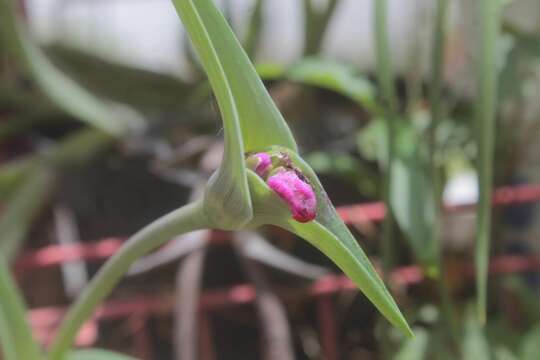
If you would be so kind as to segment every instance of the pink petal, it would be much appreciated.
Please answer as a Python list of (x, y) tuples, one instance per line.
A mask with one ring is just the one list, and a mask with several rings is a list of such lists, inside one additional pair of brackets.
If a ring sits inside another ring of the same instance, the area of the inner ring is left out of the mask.
[(247, 159), (248, 167), (254, 171), (260, 176), (264, 178), (268, 173), (272, 166), (272, 161), (270, 155), (266, 153), (262, 152), (261, 153), (251, 154)]
[(316, 196), (311, 186), (299, 178), (295, 171), (291, 170), (283, 170), (268, 178), (267, 183), (274, 192), (287, 203), (292, 213), (294, 219), (300, 222), (308, 222), (312, 220), (316, 217)]
[(266, 153), (258, 153), (254, 155), (259, 159), (259, 163), (254, 171), (261, 176), (264, 176), (267, 171), (269, 170), (272, 165), (272, 161), (270, 155)]

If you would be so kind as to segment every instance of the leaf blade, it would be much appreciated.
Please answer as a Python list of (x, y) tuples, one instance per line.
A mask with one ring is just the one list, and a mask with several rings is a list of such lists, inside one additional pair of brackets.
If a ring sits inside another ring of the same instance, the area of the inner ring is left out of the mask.
[(288, 126), (269, 95), (254, 67), (224, 18), (211, 0), (174, 0), (174, 3), (190, 2), (195, 6), (215, 49), (230, 86), (237, 108), (245, 151), (253, 151), (273, 145), (282, 146), (297, 151), (296, 143)]
[(486, 318), (487, 289), (491, 228), (491, 200), (493, 189), (493, 169), (496, 123), (496, 107), (498, 72), (496, 63), (497, 37), (499, 32), (502, 2), (498, 1), (482, 0), (480, 4), (480, 52), (478, 68), (479, 72), (478, 83), (478, 98), (476, 110), (478, 153), (478, 159), (479, 195), (477, 221), (477, 236), (475, 254), (476, 286), (477, 290), (477, 309), (480, 322), (485, 324)]
[(54, 183), (54, 177), (51, 171), (47, 168), (37, 167), (36, 169), (28, 173), (20, 187), (12, 196), (7, 203), (0, 216), (0, 253), (9, 261), (16, 255), (34, 220), (37, 215), (46, 202), (50, 191)]
[[(12, 277), (8, 266), (3, 256), (0, 256), (0, 325), (2, 329), (0, 333), (3, 339), (2, 344), (5, 348), (6, 360), (17, 359), (39, 360), (41, 358), (39, 349), (36, 343), (34, 342), (30, 328), (26, 321), (26, 312), (21, 295), (18, 290)], [(10, 340), (4, 338), (7, 334)], [(16, 354), (16, 357), (8, 357)], [(7, 325), (8, 329), (4, 329)]]
[(118, 103), (106, 102), (96, 97), (53, 65), (37, 45), (32, 42), (26, 30), (19, 21), (13, 0), (0, 0), (0, 11), (2, 31), (11, 51), (26, 67), (38, 85), (53, 102), (67, 113), (74, 116), (90, 125), (117, 136), (123, 135), (132, 130), (138, 130), (144, 126), (144, 122), (141, 116), (131, 109)]
[(429, 342), (429, 332), (422, 328), (414, 328), (415, 338), (405, 339), (398, 352), (393, 359), (396, 360), (421, 360), (426, 358)]
[[(318, 181), (312, 171), (306, 171), (310, 168), (303, 162), (299, 167), (310, 180), (315, 189), (318, 196), (318, 214), (316, 220), (306, 223), (300, 223), (292, 219), (290, 212), (283, 202), (279, 199), (257, 175), (248, 170), (248, 176), (254, 204), (254, 220), (251, 225), (255, 227), (265, 224), (272, 224), (290, 231), (305, 239), (327, 256), (349, 277), (391, 323), (408, 335), (412, 335), (410, 328), (379, 276), (362, 250), (348, 229), (339, 218), (335, 210), (328, 200)], [(294, 165), (299, 165), (299, 159), (293, 159)]]

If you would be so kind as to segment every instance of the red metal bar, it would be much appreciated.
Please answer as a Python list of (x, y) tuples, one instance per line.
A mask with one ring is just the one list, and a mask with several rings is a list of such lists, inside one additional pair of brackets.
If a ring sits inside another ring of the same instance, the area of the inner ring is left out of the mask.
[[(107, 238), (97, 242), (79, 244), (71, 246), (50, 246), (25, 254), (17, 261), (15, 269), (20, 274), (32, 269), (56, 266), (66, 262), (79, 260), (98, 261), (110, 257), (122, 246), (124, 238)], [(122, 318), (133, 315), (144, 316), (148, 314), (168, 314), (172, 309), (172, 297), (166, 294), (161, 296), (140, 296), (126, 300), (116, 300), (107, 302), (97, 310), (92, 319), (86, 323), (77, 337), (76, 345), (87, 346), (95, 342), (97, 335), (96, 322), (102, 319)], [(201, 299), (200, 306), (202, 312), (208, 316), (207, 311), (214, 310), (224, 307), (251, 303), (256, 298), (256, 289), (250, 285), (240, 284), (227, 289), (205, 291)], [(50, 307), (30, 310), (29, 317), (39, 339), (46, 345), (51, 339), (51, 335), (63, 316), (64, 307)], [(540, 270), (540, 253), (530, 256), (503, 256), (492, 259), (490, 265), (490, 275)], [(515, 187), (504, 187), (497, 190), (494, 196), (494, 205), (505, 205), (540, 201), (540, 184)], [(337, 210), (347, 224), (369, 221), (380, 221), (384, 216), (384, 205), (380, 203), (365, 204), (341, 207)], [(356, 291), (356, 287), (352, 281), (341, 275), (331, 275), (317, 281), (310, 287), (304, 290), (311, 296), (326, 297), (341, 291)], [(410, 285), (423, 281), (423, 271), (417, 266), (407, 266), (395, 270), (391, 276), (391, 282), (402, 285)], [(229, 235), (223, 232), (214, 232), (212, 244), (227, 244)], [(472, 264), (464, 262), (460, 269), (467, 278), (475, 275)], [(446, 211), (461, 211), (473, 208), (474, 204), (459, 206), (447, 207)], [(283, 296), (299, 290), (283, 289), (278, 292)], [(332, 348), (331, 344), (327, 344), (328, 350), (331, 355)], [(211, 351), (209, 357), (213, 356)]]
[[(94, 262), (101, 261), (114, 255), (125, 242), (126, 237), (111, 237), (92, 242), (79, 243), (71, 245), (49, 245), (37, 250), (27, 252), (20, 257), (15, 264), (15, 272), (20, 275), (27, 271), (39, 268), (54, 267), (69, 262), (84, 260), (90, 262)], [(212, 231), (211, 241), (213, 245), (223, 245), (229, 243), (229, 236), (227, 232), (219, 231)]]
[[(21, 256), (16, 263), (15, 268), (19, 274), (30, 269), (57, 266), (63, 263), (77, 260), (96, 261), (105, 259), (113, 255), (122, 244), (125, 238), (119, 237), (113, 237), (90, 243), (82, 243), (70, 246), (51, 245), (35, 251), (28, 252)], [(359, 224), (367, 221), (378, 222), (384, 218), (385, 208), (383, 203), (378, 202), (357, 205), (343, 206), (336, 209), (346, 224)], [(513, 187), (501, 187), (495, 192), (493, 204), (499, 206), (540, 201), (540, 185), (524, 185)], [(228, 233), (215, 230), (212, 237), (212, 244), (219, 245), (228, 243)], [(467, 204), (458, 206), (446, 207), (447, 212), (461, 211), (474, 208), (474, 204)]]
[[(532, 185), (506, 186), (498, 188), (494, 193), (492, 202), (494, 206), (502, 206), (514, 204), (518, 204), (536, 202), (540, 201), (540, 185)], [(350, 224), (359, 224), (367, 222), (365, 221), (378, 222), (383, 221), (386, 211), (383, 202), (374, 202), (362, 204), (346, 206), (342, 206), (337, 209), (338, 213), (345, 223)], [(457, 206), (445, 206), (445, 211), (452, 212), (474, 209), (476, 203), (470, 203)]]
[(50, 245), (35, 251), (28, 252), (20, 257), (15, 264), (15, 272), (20, 273), (35, 268), (41, 268), (53, 266), (57, 266), (63, 263), (81, 260), (92, 261), (105, 259), (113, 255), (122, 245), (125, 239), (123, 238), (106, 238), (101, 240), (94, 242), (60, 246), (61, 245)]
[[(161, 294), (161, 295), (133, 297), (127, 300), (112, 300), (99, 307), (93, 317), (93, 321), (108, 319), (121, 318), (135, 314), (167, 315), (171, 310), (173, 305), (173, 297), (169, 294)], [(201, 311), (213, 311), (226, 307), (248, 304), (254, 301), (256, 294), (255, 288), (247, 284), (239, 284), (226, 289), (206, 291), (201, 298)], [(492, 259), (490, 266), (490, 275), (536, 271), (540, 271), (540, 254), (528, 256), (503, 256)], [(357, 287), (352, 281), (343, 275), (329, 275), (317, 281), (311, 286), (303, 290), (311, 296), (329, 296), (342, 291), (356, 291)], [(39, 329), (45, 328), (50, 329), (55, 327), (61, 319), (65, 311), (65, 307), (46, 307), (29, 311), (29, 319), (34, 328)], [(407, 266), (394, 270), (390, 279), (400, 285), (412, 285), (421, 282), (423, 278), (420, 267), (415, 266)], [(470, 278), (474, 276), (472, 263), (465, 263), (460, 268), (463, 273), (464, 278)], [(278, 293), (283, 297), (287, 297), (287, 293), (294, 295), (298, 294), (298, 289), (279, 289)]]

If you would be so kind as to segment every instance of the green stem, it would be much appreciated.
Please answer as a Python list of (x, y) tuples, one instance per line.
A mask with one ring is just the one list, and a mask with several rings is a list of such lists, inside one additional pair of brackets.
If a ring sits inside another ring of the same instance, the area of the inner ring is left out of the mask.
[(254, 61), (258, 45), (259, 45), (261, 32), (263, 24), (263, 0), (256, 0), (251, 16), (249, 20), (248, 31), (246, 36), (243, 42), (243, 46), (250, 59)]
[(478, 317), (481, 324), (485, 323), (486, 317), (487, 285), (487, 277), (491, 228), (491, 205), (495, 133), (496, 117), (497, 77), (496, 61), (497, 57), (497, 38), (500, 27), (500, 16), (501, 2), (494, 0), (480, 0), (480, 19), (481, 29), (479, 47), (481, 51), (479, 59), (478, 98), (476, 112), (478, 146), (479, 203), (478, 203), (477, 226), (478, 235), (476, 247), (477, 305)]
[(444, 266), (442, 260), (442, 250), (439, 245), (440, 218), (442, 202), (441, 180), (436, 157), (437, 148), (436, 137), (436, 133), (437, 127), (443, 117), (442, 106), (442, 82), (444, 63), (445, 30), (446, 26), (448, 4), (448, 0), (438, 0), (435, 20), (434, 25), (434, 34), (432, 48), (432, 62), (430, 92), (431, 114), (431, 121), (428, 132), (428, 153), (433, 185), (434, 213), (434, 223), (432, 231), (432, 242), (437, 248), (437, 262), (439, 277), (437, 284), (445, 321), (457, 340), (456, 328), (454, 321), (454, 313), (452, 300), (444, 272)]
[(320, 12), (315, 9), (312, 0), (304, 0), (304, 14), (305, 18), (304, 35), (304, 55), (307, 56), (317, 54), (320, 50), (324, 36), (330, 21), (335, 11), (337, 4), (337, 0), (329, 0), (324, 10)]
[(441, 97), (442, 87), (442, 80), (444, 64), (444, 50), (445, 38), (446, 16), (448, 5), (448, 0), (438, 0), (437, 9), (434, 26), (434, 34), (432, 48), (432, 60), (431, 79), (430, 92), (431, 114), (431, 122), (429, 128), (429, 152), (431, 165), (435, 176), (436, 166), (435, 162), (436, 140), (436, 128), (442, 117)]
[(392, 267), (393, 261), (392, 239), (394, 234), (394, 219), (391, 211), (390, 198), (391, 185), (390, 181), (391, 171), (391, 166), (394, 156), (396, 128), (395, 122), (397, 118), (396, 99), (394, 84), (394, 77), (390, 60), (391, 59), (388, 41), (386, 12), (387, 10), (387, 4), (386, 0), (375, 0), (374, 9), (374, 27), (376, 50), (377, 72), (381, 100), (385, 113), (385, 117), (387, 133), (387, 148), (386, 167), (383, 182), (383, 196), (386, 207), (386, 215), (383, 224), (383, 239), (381, 249), (384, 273), (388, 274)]
[(174, 237), (180, 234), (208, 227), (208, 222), (202, 210), (201, 202), (197, 202), (185, 206), (168, 214), (152, 223), (131, 237), (121, 249), (103, 266), (68, 312), (50, 349), (48, 360), (63, 360), (79, 329), (84, 322), (92, 313), (96, 307), (111, 291), (128, 269), (130, 265), (140, 257), (157, 248)]

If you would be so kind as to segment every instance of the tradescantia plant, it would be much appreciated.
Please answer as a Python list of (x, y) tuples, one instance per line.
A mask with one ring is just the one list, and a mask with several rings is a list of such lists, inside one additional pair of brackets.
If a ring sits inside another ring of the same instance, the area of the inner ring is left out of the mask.
[[(384, 284), (353, 236), (338, 216), (315, 173), (298, 154), (298, 148), (289, 128), (270, 97), (249, 59), (222, 15), (211, 0), (172, 0), (206, 72), (219, 106), (224, 126), (224, 152), (221, 166), (210, 178), (201, 199), (178, 209), (155, 221), (131, 237), (116, 255), (103, 266), (67, 314), (48, 353), (48, 360), (72, 358), (68, 351), (80, 327), (96, 307), (110, 292), (134, 261), (180, 234), (205, 228), (235, 231), (270, 224), (286, 229), (310, 242), (339, 266), (388, 320), (405, 333), (411, 335), (410, 328)], [(28, 360), (37, 358), (30, 353)]]

